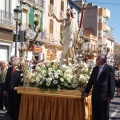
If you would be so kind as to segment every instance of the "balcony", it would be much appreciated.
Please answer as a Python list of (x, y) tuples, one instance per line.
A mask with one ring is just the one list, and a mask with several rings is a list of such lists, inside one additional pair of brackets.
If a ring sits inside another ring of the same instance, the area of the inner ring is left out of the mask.
[(110, 31), (110, 27), (105, 23), (98, 23), (98, 29), (101, 30)]
[(108, 9), (104, 8), (100, 8), (99, 11), (99, 16), (102, 16), (110, 18), (110, 11)]
[(48, 8), (49, 6), (48, 11), (55, 14), (55, 6), (51, 4), (49, 4)]
[(13, 15), (11, 13), (1, 10), (0, 11), (0, 27), (5, 28), (11, 30), (15, 30), (15, 21)]
[(109, 31), (110, 31), (110, 27), (106, 25), (106, 30)]
[(20, 0), (23, 1), (20, 3), (25, 4), (27, 4), (36, 8), (42, 11), (44, 11), (44, 0), (22, 0), (24, 1)]

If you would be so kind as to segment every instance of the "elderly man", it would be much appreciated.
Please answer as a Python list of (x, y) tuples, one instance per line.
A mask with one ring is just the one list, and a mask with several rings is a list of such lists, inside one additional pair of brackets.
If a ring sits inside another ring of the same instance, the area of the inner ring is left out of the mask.
[(18, 94), (17, 93), (16, 89), (14, 89), (20, 85), (22, 85), (22, 83), (20, 79), (22, 77), (20, 77), (22, 73), (22, 71), (16, 69), (17, 67), (15, 63), (16, 63), (16, 60), (19, 59), (14, 56), (13, 55), (10, 59), (11, 65), (12, 66), (8, 68), (5, 80), (5, 86), (3, 94), (6, 96), (7, 94), (8, 96), (8, 111), (12, 120), (18, 120), (19, 111), (20, 97), (22, 97)]
[(107, 59), (106, 55), (102, 55), (104, 54), (100, 55), (99, 55), (96, 60), (96, 64), (97, 66), (93, 68), (93, 70), (87, 85), (84, 91), (84, 96), (87, 97), (93, 85), (92, 94), (92, 112), (93, 120), (109, 120), (109, 104), (113, 98), (115, 89), (115, 73), (114, 68), (106, 63)]

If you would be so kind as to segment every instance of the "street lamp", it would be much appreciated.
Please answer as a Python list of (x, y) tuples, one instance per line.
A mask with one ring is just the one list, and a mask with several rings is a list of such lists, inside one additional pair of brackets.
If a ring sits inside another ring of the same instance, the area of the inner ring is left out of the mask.
[(16, 33), (15, 46), (15, 56), (17, 56), (17, 46), (18, 32), (18, 22), (20, 18), (20, 14), (22, 11), (18, 5), (13, 11), (14, 11), (14, 19), (16, 22)]

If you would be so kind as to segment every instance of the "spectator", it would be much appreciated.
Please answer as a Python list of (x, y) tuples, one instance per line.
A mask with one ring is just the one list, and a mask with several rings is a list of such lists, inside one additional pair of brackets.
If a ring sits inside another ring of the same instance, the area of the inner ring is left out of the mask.
[(115, 73), (114, 68), (106, 63), (107, 59), (106, 55), (102, 55), (104, 54), (100, 55), (99, 55), (96, 60), (96, 64), (97, 66), (93, 68), (93, 70), (87, 85), (84, 91), (84, 96), (87, 97), (93, 85), (92, 96), (92, 115), (93, 119), (91, 120), (109, 120), (109, 104), (113, 98), (115, 89)]
[(11, 62), (11, 64), (12, 66), (8, 68), (5, 80), (5, 86), (3, 94), (6, 96), (7, 94), (8, 96), (8, 111), (12, 120), (18, 120), (19, 111), (20, 97), (21, 97), (18, 93), (17, 95), (16, 87), (19, 87), (17, 86), (22, 85), (21, 81), (20, 80), (20, 76), (22, 72), (22, 71), (16, 69), (16, 57), (14, 56), (12, 56), (10, 60)]
[(5, 81), (6, 73), (7, 73), (8, 63), (4, 61), (1, 62), (0, 75), (0, 109), (3, 110), (4, 105), (6, 110), (7, 108), (7, 97), (5, 96), (3, 96), (4, 85)]

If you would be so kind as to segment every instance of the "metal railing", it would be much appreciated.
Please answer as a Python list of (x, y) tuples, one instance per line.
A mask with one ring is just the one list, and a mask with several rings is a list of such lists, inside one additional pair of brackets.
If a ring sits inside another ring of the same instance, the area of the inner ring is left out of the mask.
[(54, 5), (50, 4), (49, 5), (49, 12), (55, 13), (55, 9)]
[(39, 5), (39, 6), (44, 8), (44, 0), (27, 0), (25, 1), (29, 1), (35, 4)]
[(12, 14), (3, 10), (0, 10), (0, 24), (2, 24), (6, 26), (8, 25), (9, 26), (15, 26), (15, 22), (14, 18)]

